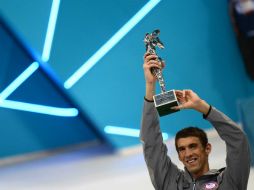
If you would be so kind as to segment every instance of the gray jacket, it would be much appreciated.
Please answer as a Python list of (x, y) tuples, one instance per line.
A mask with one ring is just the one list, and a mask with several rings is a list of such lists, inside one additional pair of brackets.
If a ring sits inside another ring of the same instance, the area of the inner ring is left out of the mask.
[(167, 153), (167, 148), (163, 141), (159, 123), (159, 118), (153, 103), (145, 101), (144, 105), (140, 138), (143, 145), (143, 149), (145, 160), (147, 165), (151, 180), (156, 190), (203, 190), (207, 189), (212, 190), (216, 189), (225, 190), (246, 190), (247, 186), (250, 169), (250, 149), (245, 135), (233, 121), (225, 115), (213, 107), (212, 108), (210, 113), (205, 119), (211, 123), (217, 131), (221, 138), (225, 141), (227, 150), (226, 161), (226, 169), (212, 170), (207, 173), (196, 180), (194, 180), (187, 170), (182, 171), (173, 163)]

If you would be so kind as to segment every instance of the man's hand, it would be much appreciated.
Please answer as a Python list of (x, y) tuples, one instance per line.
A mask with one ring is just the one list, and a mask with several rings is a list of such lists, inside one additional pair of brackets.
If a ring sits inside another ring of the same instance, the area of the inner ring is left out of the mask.
[(151, 68), (155, 67), (161, 69), (163, 69), (165, 65), (163, 62), (161, 63), (157, 60), (158, 56), (155, 54), (146, 53), (144, 56), (144, 62), (143, 66), (144, 72), (146, 83), (153, 83), (151, 84), (155, 83), (157, 79), (156, 78), (151, 72)]
[(174, 109), (193, 109), (200, 112), (204, 114), (207, 114), (209, 110), (210, 105), (199, 97), (196, 93), (191, 90), (176, 90), (176, 95), (178, 100), (180, 104), (179, 106), (174, 107)]
[(154, 90), (155, 92), (155, 86), (157, 78), (151, 72), (151, 68), (155, 67), (161, 69), (163, 69), (165, 65), (163, 61), (162, 63), (157, 60), (158, 56), (154, 54), (146, 53), (144, 56), (144, 62), (143, 66), (146, 83), (146, 98), (149, 100), (153, 100)]

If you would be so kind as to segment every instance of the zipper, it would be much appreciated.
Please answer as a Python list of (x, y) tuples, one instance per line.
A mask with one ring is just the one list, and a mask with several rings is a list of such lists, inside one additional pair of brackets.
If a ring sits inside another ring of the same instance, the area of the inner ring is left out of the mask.
[(193, 190), (196, 190), (196, 181), (194, 181)]

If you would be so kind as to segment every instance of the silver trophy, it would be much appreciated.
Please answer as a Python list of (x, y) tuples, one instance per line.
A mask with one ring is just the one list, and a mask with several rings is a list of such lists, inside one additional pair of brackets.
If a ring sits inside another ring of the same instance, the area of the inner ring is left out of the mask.
[[(179, 110), (170, 109), (174, 106), (178, 106), (179, 104), (176, 95), (175, 90), (166, 91), (165, 84), (161, 69), (155, 67), (151, 69), (151, 71), (156, 77), (159, 83), (161, 90), (161, 94), (155, 95), (153, 97), (155, 106), (160, 116), (163, 116), (177, 111)], [(156, 49), (157, 45), (160, 49), (164, 49), (164, 45), (163, 44), (160, 40), (158, 36), (160, 34), (160, 30), (156, 29), (158, 30), (155, 30), (151, 33), (146, 33), (144, 40), (146, 49), (146, 52), (152, 54), (156, 54), (157, 56)], [(161, 64), (163, 62), (163, 58), (162, 60), (158, 55), (158, 60)]]

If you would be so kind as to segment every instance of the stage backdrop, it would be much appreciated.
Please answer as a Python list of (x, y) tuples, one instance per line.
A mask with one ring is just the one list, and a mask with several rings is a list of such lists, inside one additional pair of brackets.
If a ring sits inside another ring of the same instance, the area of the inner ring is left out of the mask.
[[(125, 1), (113, 0), (108, 1), (94, 0), (76, 0), (72, 1), (48, 0), (40, 1), (20, 0), (0, 0), (0, 11), (4, 18), (29, 46), (51, 68), (59, 80), (62, 87), (82, 112), (88, 115), (99, 134), (103, 134), (106, 139), (117, 148), (122, 148), (139, 144), (138, 133), (140, 125), (145, 88), (145, 84), (142, 67), (145, 49), (143, 40), (145, 33), (151, 32), (155, 29), (161, 29), (160, 37), (166, 49), (157, 51), (161, 57), (166, 60), (166, 66), (164, 74), (167, 89), (192, 89), (214, 106), (220, 109), (236, 121), (239, 121), (236, 104), (239, 99), (246, 98), (252, 95), (254, 91), (254, 87), (246, 75), (229, 18), (226, 0), (220, 0), (206, 1), (202, 0), (190, 1), (166, 0), (129, 0)], [(172, 136), (181, 128), (190, 125), (195, 125), (206, 129), (211, 127), (207, 122), (203, 120), (200, 114), (190, 111), (184, 110), (161, 119), (162, 131)], [(44, 126), (53, 129), (48, 132), (59, 136), (58, 131), (62, 131), (61, 125), (51, 126), (51, 122), (45, 122)], [(1, 136), (9, 124), (3, 121), (7, 118), (2, 118)], [(36, 130), (38, 123), (35, 122), (29, 129)], [(27, 135), (26, 129), (22, 129), (18, 126), (12, 125)], [(9, 139), (13, 138), (15, 129), (12, 133), (8, 133)], [(2, 91), (7, 83), (3, 83), (0, 87)], [(6, 65), (6, 69), (11, 70), (11, 65)], [(32, 138), (36, 144), (36, 136), (32, 135)], [(35, 86), (30, 86), (31, 90), (36, 90)], [(87, 135), (82, 130), (79, 135)], [(37, 115), (38, 119), (43, 116)], [(81, 126), (87, 128), (86, 124)], [(45, 88), (45, 93), (49, 93)], [(54, 120), (59, 121), (56, 117)]]

